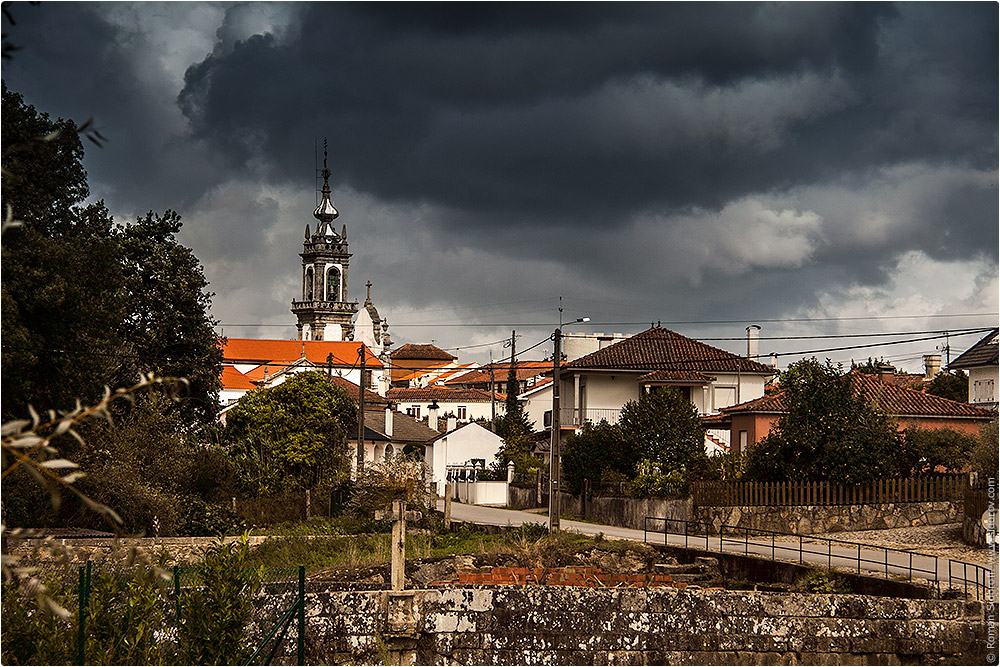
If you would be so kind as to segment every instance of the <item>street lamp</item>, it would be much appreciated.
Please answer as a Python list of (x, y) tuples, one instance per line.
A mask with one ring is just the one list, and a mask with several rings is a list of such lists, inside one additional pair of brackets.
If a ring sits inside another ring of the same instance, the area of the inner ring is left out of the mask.
[[(560, 464), (561, 427), (560, 412), (560, 370), (562, 354), (561, 348), (562, 334), (560, 323), (560, 328), (555, 329), (553, 336), (554, 345), (553, 360), (553, 387), (550, 453), (549, 494), (549, 533), (556, 531), (560, 529), (560, 506), (558, 493), (560, 486), (561, 469)], [(581, 317), (565, 325), (590, 322), (590, 317)]]

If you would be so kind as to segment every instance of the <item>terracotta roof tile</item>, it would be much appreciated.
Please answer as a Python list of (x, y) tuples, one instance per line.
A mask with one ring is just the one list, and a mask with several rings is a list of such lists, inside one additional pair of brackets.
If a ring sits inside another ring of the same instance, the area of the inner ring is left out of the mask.
[[(859, 394), (883, 412), (894, 417), (921, 417), (968, 418), (989, 420), (994, 416), (992, 412), (969, 404), (953, 401), (900, 386), (880, 382), (877, 376), (854, 373), (850, 375), (855, 396)], [(748, 413), (787, 413), (787, 406), (784, 392), (721, 409), (721, 414)]]
[(998, 335), (1000, 329), (993, 329), (992, 331), (953, 361), (949, 367), (962, 369), (983, 366), (996, 366), (1000, 360), (998, 353)]
[[(336, 386), (343, 388), (356, 403), (360, 389), (358, 385), (342, 377), (334, 375), (330, 378), (330, 382)], [(376, 393), (366, 389), (365, 392), (365, 400), (366, 406), (385, 405), (389, 403), (388, 399)]]
[[(362, 343), (354, 341), (312, 341), (234, 338), (228, 338), (222, 345), (225, 361), (231, 363), (279, 363), (285, 366), (301, 358), (304, 349), (307, 360), (318, 365), (326, 365), (328, 355), (333, 355), (334, 365), (352, 367), (359, 361), (358, 350)], [(381, 368), (384, 364), (366, 347), (366, 365), (371, 368)]]
[[(423, 388), (392, 388), (387, 393), (386, 398), (394, 402), (430, 401), (434, 400), (452, 402), (460, 401), (471, 402), (491, 402), (491, 396), (490, 392), (473, 389), (465, 389), (440, 386), (430, 386)], [(497, 393), (494, 399), (500, 401), (504, 400), (503, 394)]]
[[(508, 375), (510, 363), (497, 362), (491, 365), (486, 365), (464, 374), (448, 379), (445, 384), (481, 384), (490, 382), (490, 369), (492, 365), (495, 382), (505, 382)], [(523, 381), (543, 374), (552, 370), (552, 361), (518, 361), (515, 366), (515, 371), (518, 381)]]
[(395, 359), (436, 360), (444, 360), (449, 361), (458, 358), (432, 344), (406, 344), (390, 353), (390, 358)]
[[(424, 443), (432, 441), (441, 434), (437, 431), (432, 429), (422, 422), (418, 422), (409, 416), (398, 412), (392, 412), (392, 436), (385, 436), (385, 411), (371, 411), (365, 410), (365, 438), (373, 440), (387, 440), (395, 442), (407, 442)], [(356, 433), (352, 437), (356, 438)]]
[(771, 375), (777, 372), (771, 367), (708, 345), (661, 327), (654, 327), (636, 335), (570, 362), (565, 368), (572, 369), (642, 370), (680, 370), (718, 372), (742, 372)]
[(251, 390), (256, 388), (251, 379), (230, 365), (224, 365), (220, 377), (223, 390)]
[(709, 383), (717, 379), (713, 376), (710, 376), (696, 371), (678, 370), (659, 370), (640, 376), (637, 380), (641, 382), (686, 382)]

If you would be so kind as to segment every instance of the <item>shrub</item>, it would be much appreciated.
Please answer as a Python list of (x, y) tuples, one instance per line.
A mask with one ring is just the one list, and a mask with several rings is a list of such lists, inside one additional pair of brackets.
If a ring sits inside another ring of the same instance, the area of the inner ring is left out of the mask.
[(688, 485), (686, 471), (682, 469), (674, 469), (664, 474), (660, 474), (657, 465), (647, 460), (639, 463), (639, 473), (632, 482), (631, 495), (638, 498), (649, 497), (678, 498), (687, 495)]
[(211, 536), (228, 535), (243, 531), (244, 527), (237, 514), (231, 507), (224, 505), (207, 503), (196, 497), (191, 497), (186, 499), (180, 518), (180, 525), (179, 534), (190, 536)]

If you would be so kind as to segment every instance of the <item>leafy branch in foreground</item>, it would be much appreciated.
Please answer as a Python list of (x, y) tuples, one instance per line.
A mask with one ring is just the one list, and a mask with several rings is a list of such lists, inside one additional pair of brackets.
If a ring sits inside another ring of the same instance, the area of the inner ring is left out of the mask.
[[(59, 508), (63, 491), (75, 495), (85, 506), (101, 515), (114, 529), (121, 525), (121, 518), (112, 508), (93, 500), (76, 488), (76, 484), (84, 475), (77, 464), (62, 456), (56, 444), (57, 439), (71, 437), (83, 444), (83, 439), (77, 429), (84, 421), (100, 419), (113, 423), (110, 407), (116, 400), (134, 401), (136, 393), (156, 385), (164, 385), (173, 396), (181, 386), (186, 386), (186, 380), (158, 377), (150, 374), (141, 376), (139, 382), (130, 387), (111, 390), (105, 386), (103, 399), (91, 406), (83, 406), (78, 401), (75, 409), (61, 413), (49, 410), (44, 418), (29, 404), (28, 409), (31, 418), (14, 420), (4, 423), (0, 432), (3, 457), (1, 478), (5, 478), (19, 467), (30, 474), (41, 486), (49, 491), (53, 508)], [(51, 597), (46, 586), (34, 576), (35, 568), (17, 567), (19, 559), (6, 551), (1, 559), (5, 582), (20, 581), (23, 585), (22, 590), (29, 592), (37, 598), (41, 606), (64, 618), (70, 613)], [(39, 536), (38, 531), (17, 527), (1, 526), (5, 535), (15, 539), (25, 539)], [(54, 540), (48, 538), (45, 547), (61, 552), (68, 561), (68, 552), (56, 546)]]

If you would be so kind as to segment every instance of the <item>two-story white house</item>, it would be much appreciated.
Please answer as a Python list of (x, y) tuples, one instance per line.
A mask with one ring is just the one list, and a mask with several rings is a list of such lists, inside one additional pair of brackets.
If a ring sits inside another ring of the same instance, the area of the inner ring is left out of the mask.
[(969, 375), (969, 387), (968, 402), (973, 405), (996, 411), (998, 404), (997, 384), (1000, 365), (998, 361), (998, 336), (1000, 329), (995, 328), (983, 338), (948, 365), (950, 369), (959, 369), (967, 371)]
[[(561, 427), (580, 428), (585, 422), (617, 421), (625, 404), (658, 387), (674, 387), (690, 400), (701, 415), (717, 414), (720, 409), (763, 396), (766, 381), (777, 373), (775, 368), (706, 344), (661, 327), (652, 328), (569, 362), (563, 366), (560, 375)], [(709, 448), (714, 442), (724, 449), (728, 447), (728, 432), (711, 433), (714, 439), (706, 443)], [(550, 413), (545, 417), (547, 427), (550, 423)]]

